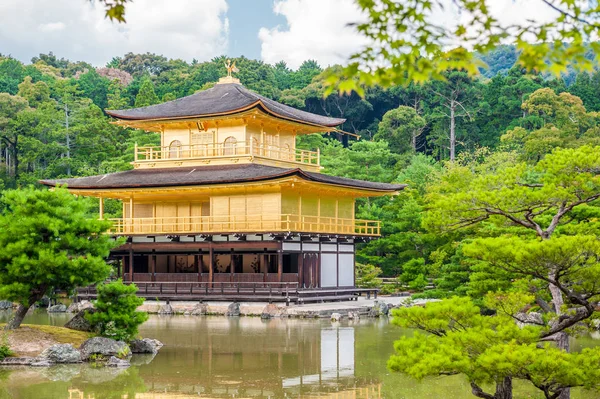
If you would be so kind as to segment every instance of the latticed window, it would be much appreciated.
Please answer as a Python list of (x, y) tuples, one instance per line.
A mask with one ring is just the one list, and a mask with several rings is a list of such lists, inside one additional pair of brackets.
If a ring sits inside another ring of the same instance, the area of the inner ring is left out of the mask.
[(195, 156), (209, 155), (213, 155), (214, 132), (194, 132), (191, 134), (190, 141)]
[(180, 157), (181, 149), (182, 145), (181, 141), (177, 140), (175, 140), (170, 143), (169, 148), (169, 157), (172, 158), (176, 158)]
[(195, 132), (191, 134), (191, 144), (194, 145), (199, 145), (203, 144), (205, 145), (212, 144), (213, 142), (213, 132)]
[(231, 136), (227, 138), (226, 138), (224, 142), (224, 148), (223, 155), (234, 155), (236, 152), (236, 148), (237, 140), (235, 137)]

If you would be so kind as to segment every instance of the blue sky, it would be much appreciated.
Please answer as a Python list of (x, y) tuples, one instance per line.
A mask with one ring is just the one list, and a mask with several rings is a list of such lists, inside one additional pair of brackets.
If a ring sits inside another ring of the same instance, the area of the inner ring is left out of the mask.
[[(114, 57), (130, 52), (137, 53), (151, 52), (175, 59), (207, 61), (218, 55), (236, 56), (243, 55), (272, 64), (283, 60), (294, 70), (306, 59), (314, 59), (324, 67), (335, 64), (344, 64), (350, 56), (369, 43), (352, 28), (348, 27), (348, 23), (364, 21), (364, 16), (357, 6), (355, 0), (135, 0), (127, 5), (126, 16), (127, 24), (120, 24), (106, 20), (101, 2), (86, 0), (0, 0), (0, 53), (9, 55), (28, 63), (34, 55), (51, 52), (74, 61), (86, 61), (95, 66), (103, 66)], [(492, 0), (489, 4), (495, 17), (507, 22), (522, 22), (527, 18), (543, 19), (549, 7), (543, 5), (541, 0)], [(462, 17), (451, 12), (434, 16), (440, 24), (456, 24)], [(450, 4), (451, 0), (441, 0)]]
[[(229, 0), (228, 3), (229, 8), (227, 13), (229, 21), (229, 29), (230, 35), (227, 54), (233, 57), (244, 55), (248, 58), (257, 59), (261, 59), (261, 42), (258, 37), (259, 30), (263, 27), (273, 28), (277, 26), (287, 26), (286, 18), (273, 12), (273, 0)], [(250, 2), (253, 7), (247, 7)]]

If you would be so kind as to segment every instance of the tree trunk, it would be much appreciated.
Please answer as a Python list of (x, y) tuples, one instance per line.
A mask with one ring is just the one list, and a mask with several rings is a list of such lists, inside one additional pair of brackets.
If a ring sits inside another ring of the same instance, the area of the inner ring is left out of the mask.
[(455, 101), (452, 101), (450, 105), (450, 160), (453, 161), (455, 160), (455, 145), (456, 141), (455, 132), (455, 111), (456, 105)]
[(512, 382), (512, 378), (510, 377), (505, 377), (501, 382), (497, 383), (496, 388), (495, 399), (512, 399), (513, 397), (512, 393), (513, 391)]
[(4, 330), (13, 330), (19, 328), (22, 322), (30, 307), (31, 306), (26, 306), (20, 303), (17, 308), (16, 312), (15, 313), (6, 325)]
[(417, 131), (413, 131), (412, 134), (412, 140), (411, 142), (413, 151), (415, 154), (417, 150), (416, 145)]

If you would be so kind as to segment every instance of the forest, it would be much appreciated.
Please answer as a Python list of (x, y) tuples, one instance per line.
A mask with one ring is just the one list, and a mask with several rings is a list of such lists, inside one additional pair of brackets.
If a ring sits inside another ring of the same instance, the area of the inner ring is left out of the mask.
[[(440, 228), (436, 213), (449, 206), (450, 194), (458, 190), (474, 190), (478, 179), (495, 177), (494, 171), (516, 168), (535, 184), (546, 156), (560, 149), (581, 150), (600, 143), (600, 72), (566, 74), (561, 78), (526, 72), (515, 65), (516, 51), (512, 46), (502, 46), (480, 58), (488, 65), (475, 77), (461, 71), (447, 71), (444, 81), (436, 80), (417, 85), (365, 88), (365, 95), (333, 93), (325, 98), (327, 78), (341, 66), (324, 67), (309, 59), (294, 71), (283, 62), (272, 65), (242, 57), (235, 59), (239, 72), (237, 76), (245, 86), (265, 96), (295, 107), (323, 115), (347, 118), (341, 129), (352, 134), (303, 136), (297, 145), (309, 149), (321, 148), (323, 173), (372, 181), (406, 183), (409, 187), (397, 196), (361, 201), (356, 217), (382, 220), (383, 237), (363, 246), (358, 255), (360, 281), (372, 285), (375, 276), (394, 277), (402, 285), (419, 290), (433, 282), (435, 287), (426, 294), (438, 297), (500, 289), (508, 280), (489, 275), (485, 266), (464, 254), (472, 239), (497, 236), (506, 232), (507, 227), (485, 217), (476, 223)], [(97, 68), (85, 62), (74, 62), (49, 53), (34, 57), (29, 65), (0, 54), (0, 188), (6, 189), (37, 184), (38, 179), (102, 174), (131, 168), (134, 145), (159, 145), (157, 134), (123, 128), (112, 124), (103, 110), (145, 106), (175, 99), (209, 88), (225, 73), (225, 55), (206, 62), (174, 60), (155, 54), (126, 54), (112, 59), (106, 66)], [(576, 221), (595, 217), (599, 210), (591, 205), (569, 216)], [(119, 217), (120, 206), (107, 204), (107, 215)], [(90, 213), (98, 209), (90, 198)]]

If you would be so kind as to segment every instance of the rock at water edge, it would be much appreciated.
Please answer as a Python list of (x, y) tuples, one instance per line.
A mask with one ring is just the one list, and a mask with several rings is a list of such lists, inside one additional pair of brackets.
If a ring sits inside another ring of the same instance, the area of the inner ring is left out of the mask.
[(340, 313), (332, 313), (331, 316), (331, 320), (332, 322), (336, 322), (340, 321), (342, 316), (341, 315)]
[(85, 300), (84, 300), (80, 302), (73, 302), (67, 309), (67, 313), (78, 313), (86, 309), (94, 309), (94, 306), (92, 302)]
[(360, 316), (358, 312), (348, 312), (348, 319), (351, 320), (359, 320), (360, 318)]
[(70, 344), (57, 344), (45, 349), (40, 355), (39, 358), (53, 363), (78, 363), (82, 362), (81, 355), (79, 351)]
[(131, 365), (129, 361), (122, 359), (120, 359), (112, 355), (106, 364), (107, 367), (114, 367), (123, 368), (130, 367)]
[(268, 319), (276, 317), (281, 317), (286, 313), (285, 309), (281, 309), (276, 305), (272, 303), (266, 305), (264, 309), (262, 310), (261, 317), (263, 319)]
[(67, 307), (63, 304), (56, 304), (58, 305), (49, 306), (47, 310), (48, 313), (64, 313), (67, 311)]
[(236, 302), (229, 304), (228, 309), (226, 315), (227, 316), (231, 317), (235, 317), (240, 316), (240, 307), (239, 303)]
[(159, 315), (170, 315), (174, 314), (174, 311), (171, 305), (170, 304), (166, 304), (166, 305), (161, 306), (158, 312)]
[(90, 323), (85, 317), (85, 313), (91, 313), (95, 311), (95, 309), (85, 309), (80, 311), (63, 326), (65, 327), (74, 330), (88, 332), (94, 332), (94, 328), (92, 327)]
[(156, 354), (163, 345), (160, 341), (153, 339), (146, 338), (142, 339), (137, 339), (130, 341), (129, 345), (132, 353), (141, 354), (139, 353), (152, 354)]
[(104, 357), (130, 355), (131, 351), (128, 345), (124, 342), (102, 337), (95, 337), (87, 340), (80, 346), (79, 350), (83, 361), (89, 360), (90, 356), (94, 354), (100, 355)]
[(204, 303), (199, 303), (195, 305), (196, 306), (192, 309), (191, 314), (193, 316), (197, 316), (206, 315), (208, 312), (208, 305)]

